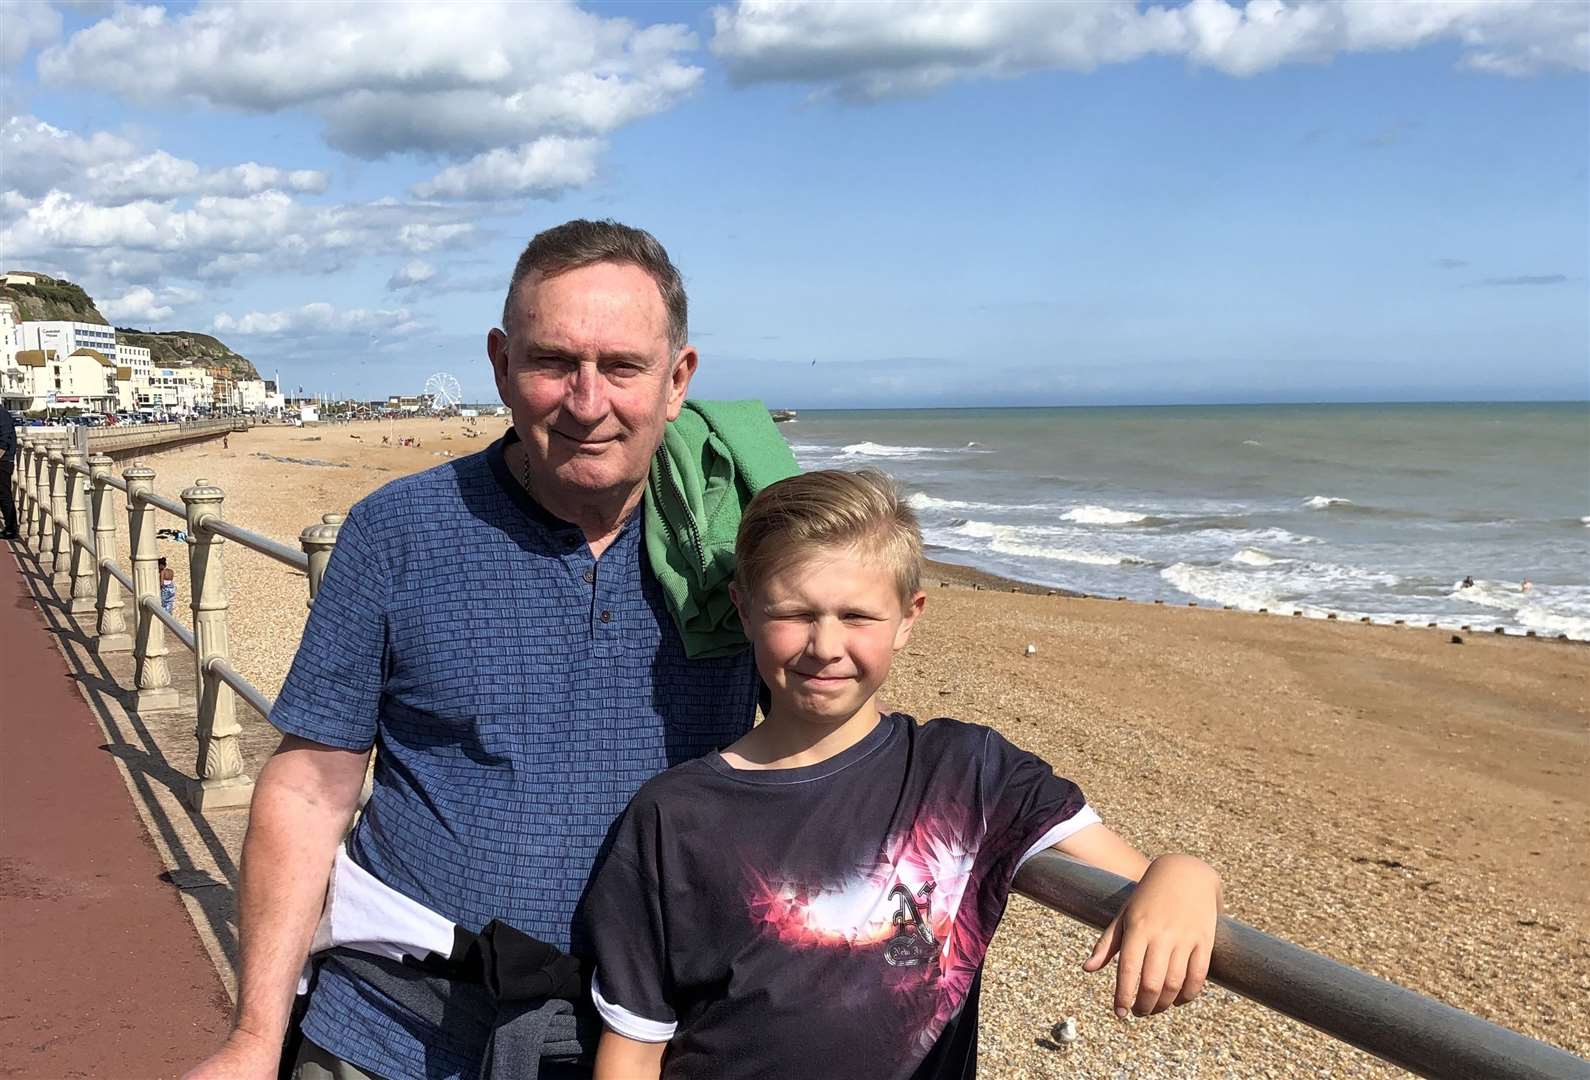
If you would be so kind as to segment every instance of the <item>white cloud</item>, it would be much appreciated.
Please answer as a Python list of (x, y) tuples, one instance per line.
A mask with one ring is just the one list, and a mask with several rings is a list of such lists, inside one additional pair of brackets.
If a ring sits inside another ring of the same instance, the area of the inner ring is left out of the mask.
[(158, 149), (146, 154), (126, 138), (102, 131), (84, 137), (30, 116), (13, 116), (0, 123), (0, 145), (5, 161), (5, 181), (23, 195), (39, 196), (55, 189), (64, 189), (108, 205), (145, 199), (162, 200), (195, 194), (246, 195), (272, 190), (317, 193), (324, 191), (328, 182), (326, 174), (317, 170), (288, 170), (251, 162), (211, 170)]
[(217, 314), (211, 326), (214, 332), (244, 336), (279, 336), (287, 334), (336, 334), (384, 336), (401, 336), (418, 332), (426, 327), (405, 308), (372, 310), (361, 308), (339, 310), (329, 303), (315, 302), (298, 308), (271, 312), (251, 312), (235, 318), (227, 313)]
[(0, 34), (0, 66), (12, 68), (32, 49), (52, 43), (59, 37), (62, 26), (61, 17), (52, 5), (36, 0), (24, 0), (24, 2), (0, 2), (0, 21), (6, 28)]
[(422, 260), (415, 259), (408, 262), (394, 272), (387, 284), (388, 290), (395, 290), (423, 284), (432, 281), (436, 275), (435, 267)]
[(463, 164), (447, 168), (428, 181), (416, 186), (413, 193), (420, 198), (499, 198), (521, 195), (555, 197), (568, 189), (584, 186), (594, 178), (601, 144), (597, 139), (548, 136), (510, 150), (496, 149), (480, 155)]
[(1341, 53), (1410, 49), (1443, 41), (1461, 46), (1465, 67), (1521, 77), (1554, 68), (1590, 71), (1590, 5), (1552, 0), (1404, 0), (1394, 3), (1256, 0), (1241, 5), (1222, 0), (1194, 0), (1182, 7), (1140, 7), (1132, 0), (1100, 0), (1090, 3), (978, 3), (967, 0), (915, 0), (886, 4), (835, 4), (782, 0), (741, 0), (735, 7), (714, 7), (712, 48), (738, 83), (781, 81), (815, 84), (857, 101), (920, 93), (958, 79), (1014, 76), (1042, 69), (1083, 71), (1153, 55), (1171, 55), (1236, 76), (1249, 76), (1289, 63), (1326, 61)]
[(115, 280), (226, 279), (265, 272), (333, 272), (366, 257), (460, 248), (476, 241), (476, 229), (461, 210), (430, 204), (385, 200), (372, 203), (308, 207), (281, 190), (245, 196), (200, 196), (189, 205), (145, 199), (110, 205), (53, 190), (39, 200), (23, 200), (9, 195), (0, 201), (9, 219), (0, 231), (0, 247), (12, 261), (45, 259), (69, 269), (75, 276)]
[(151, 104), (193, 104), (259, 113), (309, 107), (323, 116), (328, 143), (366, 159), (403, 151), (430, 152), (460, 160), (501, 147), (534, 143), (545, 136), (592, 137), (668, 108), (699, 85), (703, 72), (680, 57), (696, 47), (696, 37), (681, 25), (638, 26), (627, 19), (598, 17), (562, 0), (548, 3), (418, 4), (204, 4), (179, 14), (154, 6), (120, 5), (108, 16), (39, 55), (39, 75), (47, 85), (89, 85)]
[(114, 323), (126, 325), (136, 323), (144, 325), (163, 322), (174, 314), (175, 306), (188, 304), (198, 299), (200, 295), (196, 290), (179, 287), (164, 287), (157, 292), (145, 286), (135, 286), (119, 297), (97, 301), (97, 308)]

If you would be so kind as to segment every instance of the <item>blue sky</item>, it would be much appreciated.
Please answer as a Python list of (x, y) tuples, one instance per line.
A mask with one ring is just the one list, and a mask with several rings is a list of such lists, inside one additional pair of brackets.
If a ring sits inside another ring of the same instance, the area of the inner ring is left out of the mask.
[(754, 396), (795, 408), (1310, 400), (1583, 398), (1590, 395), (1590, 5), (1574, 3), (1368, 4), (1203, 0), (1184, 5), (742, 4), (724, 5), (52, 5), (5, 1), (0, 131), (0, 262), (76, 279), (118, 325), (211, 331), (291, 388), (358, 396), (417, 391), (431, 371), (452, 371), (475, 399), (492, 396), (483, 345), (516, 252), (536, 230), (575, 216), (609, 216), (653, 230), (688, 277), (700, 396)]

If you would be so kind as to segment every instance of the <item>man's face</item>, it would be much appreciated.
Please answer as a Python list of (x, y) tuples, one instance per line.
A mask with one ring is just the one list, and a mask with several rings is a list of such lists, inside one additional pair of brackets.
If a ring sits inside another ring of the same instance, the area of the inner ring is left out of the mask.
[(698, 358), (689, 346), (675, 354), (669, 344), (667, 311), (654, 280), (633, 264), (599, 263), (547, 277), (535, 273), (522, 281), (513, 300), (514, 319), (508, 332), (492, 330), (487, 343), (500, 398), (509, 409), (528, 459), (531, 485), (539, 497), (573, 502), (625, 498), (645, 481), (651, 457), (661, 442), (665, 424), (677, 416)]

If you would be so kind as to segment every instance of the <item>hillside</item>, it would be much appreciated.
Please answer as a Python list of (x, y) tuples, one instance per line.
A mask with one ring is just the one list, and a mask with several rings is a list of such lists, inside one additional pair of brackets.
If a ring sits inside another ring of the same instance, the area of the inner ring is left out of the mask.
[(39, 279), (39, 285), (0, 285), (0, 298), (12, 300), (18, 309), (18, 321), (72, 321), (108, 325), (108, 321), (97, 309), (92, 298), (79, 286), (72, 282), (36, 275)]
[[(125, 344), (150, 349), (154, 366), (171, 366), (186, 362), (231, 371), (233, 379), (257, 379), (259, 375), (250, 361), (210, 335), (189, 331), (151, 332), (118, 327), (116, 331)], [(76, 283), (28, 271), (11, 271), (17, 273), (34, 273), (40, 282), (34, 285), (0, 284), (0, 298), (11, 300), (17, 307), (19, 321), (71, 321), (108, 325), (108, 321), (98, 310), (92, 297)]]
[(171, 366), (180, 361), (187, 361), (208, 367), (229, 369), (234, 379), (257, 379), (259, 375), (250, 361), (234, 351), (213, 336), (189, 331), (150, 332), (116, 327), (119, 340), (128, 345), (150, 349), (152, 362), (156, 367)]

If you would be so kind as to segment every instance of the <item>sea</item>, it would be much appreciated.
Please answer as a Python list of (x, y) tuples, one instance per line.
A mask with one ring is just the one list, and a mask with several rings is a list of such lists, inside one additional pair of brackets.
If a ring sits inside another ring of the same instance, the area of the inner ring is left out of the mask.
[(1307, 615), (1493, 630), (1590, 640), (1590, 403), (1299, 405), (852, 411), (804, 411), (781, 428), (804, 469), (877, 467), (894, 477), (919, 515), (929, 558), (986, 570), (1012, 579), (1091, 594)]

